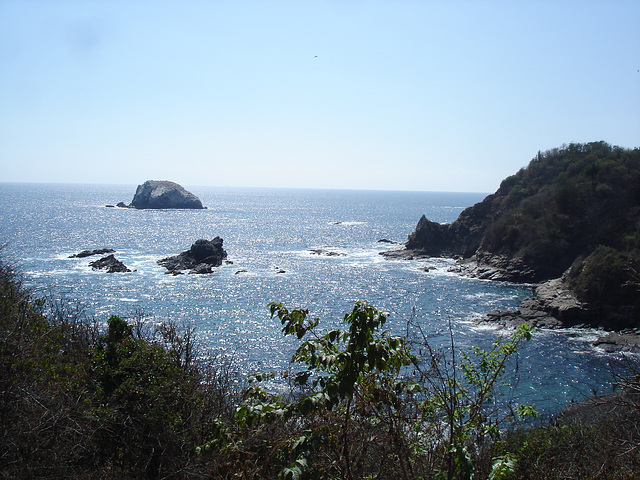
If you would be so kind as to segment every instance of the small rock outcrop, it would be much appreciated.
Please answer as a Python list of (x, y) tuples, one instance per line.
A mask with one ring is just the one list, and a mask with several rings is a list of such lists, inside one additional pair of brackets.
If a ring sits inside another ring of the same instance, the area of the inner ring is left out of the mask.
[(324, 256), (346, 256), (346, 254), (344, 253), (329, 250), (321, 249), (312, 249), (308, 251), (313, 255)]
[(589, 306), (579, 301), (574, 294), (561, 279), (554, 279), (543, 283), (533, 288), (532, 296), (527, 298), (522, 301), (519, 309), (512, 311), (494, 310), (481, 317), (480, 322), (496, 323), (503, 326), (516, 326), (522, 323), (527, 323), (535, 327), (554, 328), (561, 328), (582, 325), (596, 319), (590, 313)]
[(223, 239), (218, 236), (211, 240), (201, 239), (197, 240), (188, 250), (177, 255), (160, 259), (157, 263), (167, 269), (167, 273), (179, 274), (186, 270), (190, 273), (199, 274), (212, 273), (212, 267), (217, 267), (222, 265), (223, 260), (227, 258), (227, 253), (223, 248)]
[(386, 238), (382, 238), (377, 241), (379, 243), (384, 243), (396, 245), (403, 245), (406, 243), (404, 242), (390, 240)]
[(101, 248), (103, 249), (85, 250), (84, 250), (76, 254), (69, 256), (69, 258), (84, 258), (89, 256), (98, 255), (102, 255), (115, 253), (115, 249), (105, 248)]
[(623, 387), (609, 393), (590, 396), (579, 402), (571, 402), (561, 411), (556, 420), (559, 424), (570, 424), (587, 425), (601, 428), (607, 425), (636, 425), (640, 418), (640, 393), (637, 388), (637, 379), (630, 377), (621, 380), (619, 386)]
[(117, 260), (113, 254), (107, 256), (94, 261), (89, 264), (94, 270), (103, 269), (107, 271), (107, 273), (118, 273), (131, 272), (131, 270), (124, 265), (121, 261)]
[(202, 209), (206, 208), (198, 197), (185, 189), (180, 185), (174, 182), (149, 180), (138, 186), (131, 204), (127, 205), (121, 202), (116, 205), (119, 207), (124, 207), (140, 209)]

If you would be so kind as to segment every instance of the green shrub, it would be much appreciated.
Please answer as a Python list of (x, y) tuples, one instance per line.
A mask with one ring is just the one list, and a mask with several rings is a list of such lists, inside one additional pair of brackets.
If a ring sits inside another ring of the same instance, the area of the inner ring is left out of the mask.
[(636, 304), (640, 306), (640, 296), (635, 282), (634, 273), (640, 270), (640, 257), (633, 253), (625, 253), (610, 247), (600, 246), (590, 255), (583, 259), (578, 259), (572, 267), (568, 275), (569, 284), (576, 293), (579, 299), (585, 302), (591, 302)]
[(184, 478), (203, 473), (204, 466), (192, 461), (195, 447), (203, 443), (220, 420), (229, 419), (233, 402), (231, 381), (219, 366), (196, 362), (192, 330), (181, 330), (169, 322), (162, 325), (148, 339), (140, 335), (141, 330), (114, 316), (109, 319), (107, 331), (99, 337), (95, 324), (78, 310), (59, 300), (35, 297), (22, 283), (20, 276), (8, 265), (0, 261), (0, 422), (0, 478), (153, 478), (171, 475)]

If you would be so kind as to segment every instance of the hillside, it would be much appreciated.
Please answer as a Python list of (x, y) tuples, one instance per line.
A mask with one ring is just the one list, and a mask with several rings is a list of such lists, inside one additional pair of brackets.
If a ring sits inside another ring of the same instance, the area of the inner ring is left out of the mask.
[(640, 269), (640, 150), (615, 147), (601, 141), (584, 144), (573, 144), (539, 153), (526, 168), (503, 180), (498, 190), (479, 203), (464, 210), (456, 221), (448, 225), (439, 224), (422, 217), (413, 233), (409, 235), (406, 249), (414, 255), (461, 257), (473, 266), (473, 272), (480, 277), (521, 282), (539, 282), (563, 276), (565, 284), (580, 301), (600, 310), (613, 308), (618, 312), (621, 306), (632, 307), (627, 316), (636, 314), (640, 304), (638, 289)]

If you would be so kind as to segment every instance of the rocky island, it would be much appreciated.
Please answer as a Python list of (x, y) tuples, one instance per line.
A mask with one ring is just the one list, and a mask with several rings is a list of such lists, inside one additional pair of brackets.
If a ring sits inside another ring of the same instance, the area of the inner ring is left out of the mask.
[(189, 273), (199, 274), (212, 273), (212, 267), (216, 267), (222, 265), (223, 260), (227, 258), (227, 253), (222, 247), (223, 243), (223, 239), (218, 236), (211, 240), (199, 239), (187, 250), (177, 255), (160, 259), (157, 263), (167, 269), (167, 273), (180, 274), (184, 270), (189, 270)]
[(149, 180), (138, 186), (132, 202), (128, 205), (123, 202), (118, 203), (117, 206), (123, 208), (148, 209), (202, 209), (206, 208), (198, 197), (175, 182), (167, 181)]
[(464, 210), (452, 224), (439, 224), (422, 217), (408, 239), (404, 249), (385, 253), (388, 257), (409, 258), (440, 256), (456, 258), (458, 272), (482, 278), (537, 284), (532, 297), (523, 301), (519, 310), (511, 312), (492, 311), (481, 320), (508, 324), (527, 323), (547, 327), (580, 326), (600, 328), (621, 333), (634, 345), (640, 332), (640, 150), (613, 147), (603, 141), (584, 144), (570, 144), (538, 154), (527, 167), (502, 181), (498, 190), (479, 203)]

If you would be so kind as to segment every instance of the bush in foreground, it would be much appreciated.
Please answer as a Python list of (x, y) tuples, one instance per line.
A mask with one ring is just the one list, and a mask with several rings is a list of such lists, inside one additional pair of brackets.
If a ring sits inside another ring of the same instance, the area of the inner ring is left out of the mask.
[(0, 262), (0, 417), (2, 427), (0, 442), (0, 478), (159, 478), (171, 475), (188, 476), (203, 472), (201, 466), (193, 466), (193, 448), (204, 440), (216, 421), (231, 416), (232, 402), (224, 369), (197, 361), (192, 330), (181, 330), (169, 323), (146, 333), (115, 316), (110, 318), (106, 332), (101, 334), (96, 326), (80, 313), (61, 304), (36, 297), (22, 284), (20, 276), (6, 263)]
[[(271, 314), (281, 322), (284, 333), (302, 340), (292, 360), (291, 372), (281, 372), (291, 387), (289, 392), (278, 396), (261, 387), (261, 381), (274, 375), (255, 374), (239, 395), (225, 365), (202, 359), (191, 328), (179, 328), (170, 322), (150, 328), (139, 321), (128, 322), (113, 315), (103, 331), (69, 305), (36, 297), (22, 283), (19, 274), (0, 260), (0, 478), (49, 478), (368, 479), (497, 479), (635, 478), (640, 470), (639, 395), (616, 396), (607, 406), (598, 422), (565, 423), (509, 433), (507, 427), (520, 415), (534, 414), (533, 408), (500, 401), (500, 392), (521, 342), (529, 339), (531, 332), (524, 327), (505, 337), (498, 337), (489, 348), (457, 353), (452, 341), (450, 350), (434, 351), (418, 330), (412, 342), (383, 330), (387, 315), (365, 303), (358, 303), (343, 317), (345, 328), (317, 334), (319, 320), (308, 318), (308, 311), (270, 304)], [(639, 376), (618, 378), (625, 391), (640, 391)]]

